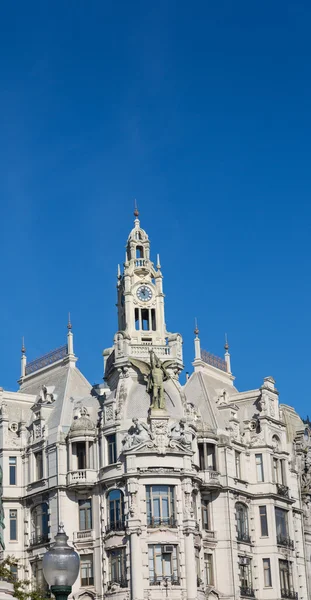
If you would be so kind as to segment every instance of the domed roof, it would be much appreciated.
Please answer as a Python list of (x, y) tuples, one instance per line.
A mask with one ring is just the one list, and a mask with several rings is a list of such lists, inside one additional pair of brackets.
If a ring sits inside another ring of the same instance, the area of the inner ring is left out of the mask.
[(71, 437), (76, 437), (84, 435), (95, 435), (95, 426), (91, 419), (87, 416), (82, 416), (74, 420), (70, 428), (69, 435)]

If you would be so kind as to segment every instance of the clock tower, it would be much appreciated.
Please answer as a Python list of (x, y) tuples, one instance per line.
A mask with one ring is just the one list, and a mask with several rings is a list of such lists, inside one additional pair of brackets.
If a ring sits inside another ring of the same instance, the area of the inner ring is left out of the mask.
[[(160, 263), (159, 254), (155, 266), (150, 257), (150, 243), (147, 233), (141, 228), (138, 210), (134, 210), (134, 227), (131, 231), (127, 241), (123, 273), (118, 266), (117, 291), (118, 329), (114, 339), (114, 352), (115, 366), (121, 365), (130, 357), (137, 357), (149, 362), (151, 349), (160, 360), (174, 359), (178, 371), (183, 368), (182, 355), (182, 338), (180, 334), (169, 333), (166, 328), (164, 305), (163, 280)], [(110, 366), (112, 359), (104, 361)], [(108, 359), (108, 349), (103, 353)]]

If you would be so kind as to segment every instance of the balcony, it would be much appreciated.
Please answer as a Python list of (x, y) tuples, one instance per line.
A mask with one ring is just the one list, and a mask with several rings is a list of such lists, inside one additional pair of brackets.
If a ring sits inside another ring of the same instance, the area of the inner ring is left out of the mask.
[(49, 535), (47, 534), (34, 534), (31, 538), (30, 542), (30, 546), (33, 546), (47, 544), (49, 543)]
[(175, 518), (175, 517), (160, 518), (152, 517), (148, 517), (147, 522), (147, 526), (153, 528), (157, 528), (163, 526), (176, 528), (177, 526), (177, 522)]
[(70, 487), (88, 487), (92, 486), (96, 483), (97, 477), (97, 471), (93, 469), (79, 469), (81, 470), (72, 471), (68, 472), (67, 477), (67, 485)]
[(281, 534), (277, 534), (277, 545), (288, 548), (292, 550), (294, 549), (294, 541), (292, 540), (288, 537)]
[(277, 483), (276, 485), (277, 487), (277, 494), (280, 496), (287, 498), (289, 498), (289, 488), (286, 486), (282, 484)]
[(150, 355), (150, 351), (153, 350), (159, 358), (165, 358), (171, 356), (171, 348), (166, 345), (154, 345), (146, 343), (147, 344), (141, 345), (137, 344), (133, 344), (129, 346), (129, 352), (130, 356), (149, 359)]
[(216, 532), (209, 529), (208, 528), (207, 526), (203, 526), (203, 530), (204, 538), (211, 539), (216, 539)]
[(202, 471), (200, 472), (201, 482), (201, 488), (216, 489), (222, 487), (221, 483), (220, 482), (220, 474), (219, 472), (212, 469), (207, 469), (209, 470)]
[(291, 600), (298, 600), (298, 593), (293, 590), (285, 589), (281, 589), (281, 598), (283, 598)]
[(87, 530), (76, 531), (73, 535), (73, 539), (75, 543), (79, 542), (83, 542), (92, 541), (95, 539), (95, 533), (93, 529), (85, 529)]
[(248, 533), (244, 532), (238, 532), (237, 535), (237, 541), (239, 542), (246, 543), (250, 544), (251, 543), (251, 539)]
[(240, 589), (240, 593), (241, 597), (254, 598), (255, 598), (255, 593), (252, 587), (246, 586), (241, 586)]
[(124, 520), (119, 520), (121, 521), (114, 521), (108, 524), (106, 528), (106, 533), (108, 533), (116, 531), (124, 531), (125, 529), (125, 524)]
[(157, 586), (163, 585), (167, 588), (168, 584), (175, 585), (180, 585), (180, 578), (174, 575), (169, 575), (171, 576), (155, 576), (152, 578), (150, 578), (149, 582), (150, 586)]

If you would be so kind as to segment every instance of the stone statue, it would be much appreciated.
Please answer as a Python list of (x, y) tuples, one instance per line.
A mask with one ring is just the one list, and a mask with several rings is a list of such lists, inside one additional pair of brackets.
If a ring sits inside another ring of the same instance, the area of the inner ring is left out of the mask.
[(152, 435), (148, 425), (140, 421), (136, 418), (132, 419), (133, 424), (130, 428), (127, 435), (124, 438), (122, 442), (123, 446), (123, 450), (128, 450), (142, 443), (151, 439)]
[(191, 446), (194, 435), (191, 429), (188, 425), (185, 419), (181, 419), (178, 423), (173, 424), (170, 428), (169, 436), (171, 440), (176, 440), (181, 444), (186, 447), (191, 448)]
[(141, 373), (147, 378), (147, 391), (151, 396), (151, 408), (161, 409), (165, 409), (164, 388), (163, 382), (170, 378), (170, 376), (166, 369), (173, 364), (174, 361), (170, 360), (164, 361), (163, 364), (152, 349), (150, 352), (150, 365), (142, 361), (130, 358), (131, 363), (138, 368)]

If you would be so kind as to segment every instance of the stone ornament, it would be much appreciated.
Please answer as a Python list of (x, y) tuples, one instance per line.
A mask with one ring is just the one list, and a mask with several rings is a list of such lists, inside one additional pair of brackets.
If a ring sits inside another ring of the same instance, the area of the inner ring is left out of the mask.
[(164, 386), (165, 381), (171, 378), (166, 369), (173, 365), (174, 361), (170, 360), (167, 360), (162, 363), (153, 350), (150, 350), (150, 365), (143, 361), (131, 358), (130, 361), (145, 377), (147, 384), (147, 391), (151, 397), (151, 409), (165, 409)]
[(128, 431), (127, 435), (123, 438), (122, 443), (123, 447), (123, 451), (129, 450), (143, 443), (153, 439), (152, 434), (148, 425), (140, 421), (136, 418), (132, 419), (133, 424)]

